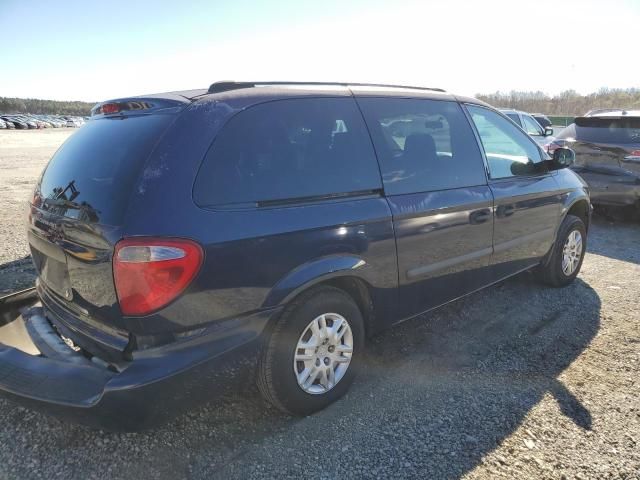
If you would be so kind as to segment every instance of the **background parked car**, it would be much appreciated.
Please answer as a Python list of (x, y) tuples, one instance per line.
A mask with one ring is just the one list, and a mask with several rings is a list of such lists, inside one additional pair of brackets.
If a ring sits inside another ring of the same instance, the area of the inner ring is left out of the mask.
[(595, 110), (582, 117), (577, 117), (574, 123), (562, 130), (548, 148), (549, 153), (560, 147), (570, 147), (576, 152), (576, 162), (572, 168), (589, 184), (592, 202), (597, 205), (612, 206), (634, 206), (640, 209), (640, 110)]
[(5, 122), (9, 122), (17, 129), (27, 129), (29, 128), (28, 124), (14, 116), (3, 116), (1, 117)]
[(37, 123), (23, 115), (19, 115), (19, 116), (14, 117), (17, 118), (21, 121), (26, 124), (29, 129), (37, 129), (38, 127)]
[(534, 118), (543, 128), (552, 127), (552, 123), (550, 119), (545, 115), (540, 113), (534, 113), (532, 114), (531, 114)]
[(79, 127), (81, 126), (80, 122), (76, 119), (72, 118), (70, 118), (66, 120), (66, 126), (69, 127)]
[(51, 122), (55, 129), (56, 128), (60, 128), (65, 126), (65, 123), (63, 122), (59, 119), (52, 116), (48, 116), (45, 118)]
[(532, 115), (528, 113), (511, 109), (501, 109), (499, 110), (507, 116), (527, 133), (541, 146), (546, 146), (550, 140), (553, 140), (553, 129), (542, 127)]
[(66, 122), (67, 121), (62, 121), (60, 118), (49, 115), (45, 115), (44, 118), (47, 121), (55, 128), (60, 128), (65, 126)]
[(39, 114), (11, 113), (2, 113), (0, 116), (8, 128), (29, 129), (57, 128), (66, 127), (79, 127), (83, 125), (88, 117)]

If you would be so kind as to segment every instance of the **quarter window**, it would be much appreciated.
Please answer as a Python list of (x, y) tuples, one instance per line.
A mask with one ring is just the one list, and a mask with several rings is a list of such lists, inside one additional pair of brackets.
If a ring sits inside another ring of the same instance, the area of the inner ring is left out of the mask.
[(362, 98), (358, 100), (367, 121), (381, 166), (385, 191), (389, 194), (402, 194), (465, 187), (486, 184), (486, 179), (481, 154), (472, 130), (458, 102), (418, 99), (388, 98)]
[(512, 123), (502, 116), (495, 112), (486, 108), (469, 105), (468, 109), (475, 124), (482, 142), (492, 178), (506, 178), (521, 175), (531, 175), (543, 172), (541, 152), (534, 142)]
[(254, 106), (232, 117), (217, 137), (206, 157), (196, 180), (193, 194), (197, 204), (205, 206), (235, 204), (257, 204), (264, 202), (309, 198), (382, 189), (379, 171), (372, 145), (361, 114), (352, 98), (306, 98), (275, 101)]

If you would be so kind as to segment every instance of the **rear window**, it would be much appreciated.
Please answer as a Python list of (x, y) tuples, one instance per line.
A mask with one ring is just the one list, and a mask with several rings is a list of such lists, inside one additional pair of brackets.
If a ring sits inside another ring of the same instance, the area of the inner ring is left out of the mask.
[(588, 117), (581, 117), (575, 119), (576, 133), (576, 139), (582, 141), (597, 143), (615, 143), (619, 144), (640, 143), (640, 118), (636, 117), (624, 118)]
[(53, 208), (61, 215), (114, 225), (119, 223), (126, 202), (140, 170), (160, 136), (175, 116), (160, 114), (108, 119), (91, 120), (71, 136), (54, 155), (43, 173), (40, 183), (40, 194), (46, 206)]
[(195, 202), (201, 206), (246, 205), (303, 199), (376, 190), (381, 188), (380, 175), (372, 145), (361, 115), (353, 99), (349, 98), (305, 98), (274, 101), (254, 106), (232, 117), (215, 140), (202, 165), (194, 189)]
[(541, 116), (536, 116), (534, 115), (535, 120), (543, 127), (547, 127), (551, 126), (551, 122), (548, 118)]
[(518, 125), (521, 126), (520, 120), (518, 115), (516, 114), (506, 114), (508, 117)]

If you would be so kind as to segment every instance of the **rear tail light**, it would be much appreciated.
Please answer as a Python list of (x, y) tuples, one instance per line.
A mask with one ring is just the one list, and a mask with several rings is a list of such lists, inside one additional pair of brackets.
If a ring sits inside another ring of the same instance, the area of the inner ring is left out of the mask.
[(553, 156), (554, 151), (559, 148), (570, 147), (573, 140), (556, 139), (544, 145), (544, 149), (549, 155)]
[(634, 150), (630, 152), (629, 155), (625, 156), (625, 160), (638, 161), (640, 161), (640, 150)]
[(142, 238), (123, 239), (116, 244), (113, 262), (114, 279), (119, 303), (123, 314), (130, 316), (147, 315), (167, 305), (180, 295), (188, 286), (200, 269), (203, 259), (203, 251), (198, 244), (190, 240), (178, 239)]
[(557, 144), (558, 143), (551, 141), (553, 142), (546, 143), (543, 148), (549, 155), (553, 156), (553, 152), (558, 148), (561, 146)]

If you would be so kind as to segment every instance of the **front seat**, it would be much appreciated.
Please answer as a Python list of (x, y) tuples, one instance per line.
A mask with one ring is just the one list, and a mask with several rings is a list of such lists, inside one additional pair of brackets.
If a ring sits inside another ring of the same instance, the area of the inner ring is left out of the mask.
[(438, 159), (435, 142), (433, 138), (430, 134), (422, 133), (411, 134), (406, 137), (402, 159), (405, 169), (412, 172), (423, 173), (433, 170), (437, 165)]

